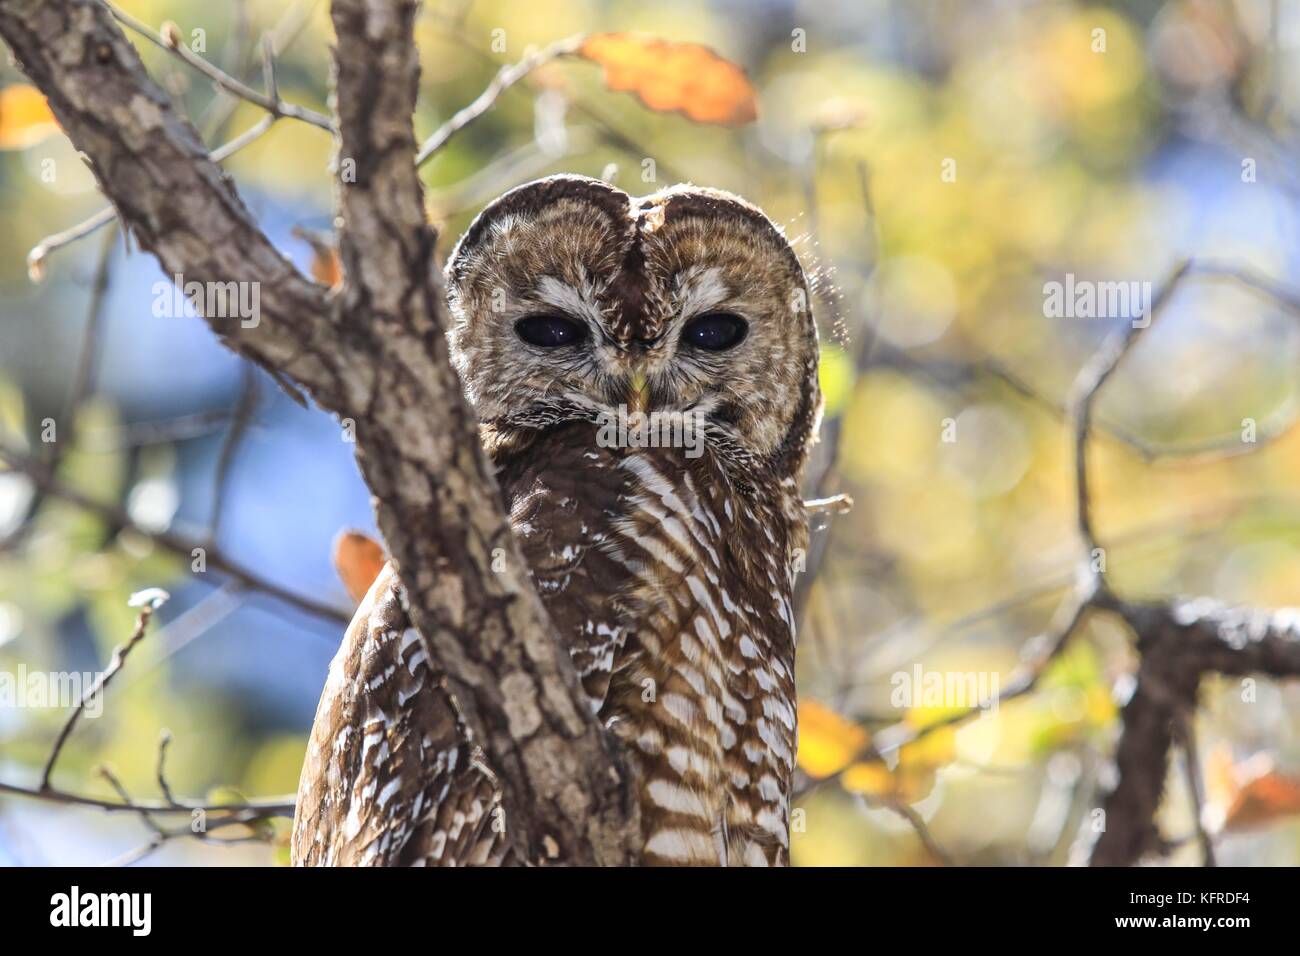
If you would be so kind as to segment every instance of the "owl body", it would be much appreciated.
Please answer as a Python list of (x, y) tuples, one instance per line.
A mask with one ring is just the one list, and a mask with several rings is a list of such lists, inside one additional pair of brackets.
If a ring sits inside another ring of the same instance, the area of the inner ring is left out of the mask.
[[(692, 460), (675, 448), (598, 449), (591, 424), (568, 425), (504, 460), (500, 479), (512, 505), (511, 522), (555, 627), (564, 636), (591, 707), (624, 745), (637, 774), (646, 863), (775, 865), (787, 859), (790, 784), (795, 746), (794, 641), (790, 563), (783, 556), (803, 546), (801, 522), (789, 518), (803, 508), (794, 484), (738, 499), (724, 469), (711, 453)], [(750, 539), (769, 545), (760, 551), (736, 546)]]
[[(523, 559), (595, 715), (623, 743), (639, 805), (644, 863), (666, 865), (768, 865), (788, 863), (790, 794), (796, 742), (793, 581), (807, 539), (799, 476), (821, 410), (816, 378), (817, 343), (802, 270), (784, 237), (758, 210), (727, 194), (681, 187), (638, 200), (594, 180), (557, 176), (508, 193), (482, 213), (458, 244), (448, 267), (451, 355), (477, 414)], [(399, 581), (392, 574), (371, 589), (333, 665), (304, 767), (293, 845), (296, 862), (518, 863), (507, 846), (497, 784), (405, 618)], [(649, 428), (656, 415), (682, 428)]]

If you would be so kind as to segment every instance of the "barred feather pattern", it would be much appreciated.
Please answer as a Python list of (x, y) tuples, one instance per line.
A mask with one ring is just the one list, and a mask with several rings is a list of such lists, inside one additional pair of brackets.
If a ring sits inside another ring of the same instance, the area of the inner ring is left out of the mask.
[[(626, 745), (638, 778), (645, 863), (664, 865), (781, 865), (788, 862), (789, 798), (796, 742), (791, 555), (804, 546), (802, 505), (793, 482), (779, 484), (766, 496), (735, 496), (727, 472), (712, 451), (692, 460), (680, 449), (606, 449), (598, 446), (593, 425), (574, 421), (516, 441), (490, 443), (523, 556), (558, 634), (568, 648), (591, 707)], [(331, 668), (304, 766), (293, 839), (293, 861), (308, 865), (494, 865), (516, 863), (507, 849), (499, 791), (405, 616), (399, 583), (389, 566), (372, 586)], [(763, 550), (734, 546), (753, 539), (767, 542)]]
[(439, 670), (431, 663), (407, 616), (402, 589), (391, 565), (384, 567), (357, 611), (330, 669), (315, 719), (300, 780), (291, 845), (292, 863), (306, 866), (497, 865), (509, 862), (498, 788), (458, 714)]
[(796, 741), (794, 668), (795, 626), (791, 603), (794, 557), (806, 543), (806, 521), (793, 478), (747, 495), (736, 495), (732, 477), (712, 450), (694, 460), (675, 448), (599, 449), (591, 425), (576, 422), (507, 457), (501, 474), (517, 536), (552, 619), (565, 638), (592, 707), (625, 744), (638, 774), (645, 863), (668, 865), (778, 865), (788, 862), (790, 792)]

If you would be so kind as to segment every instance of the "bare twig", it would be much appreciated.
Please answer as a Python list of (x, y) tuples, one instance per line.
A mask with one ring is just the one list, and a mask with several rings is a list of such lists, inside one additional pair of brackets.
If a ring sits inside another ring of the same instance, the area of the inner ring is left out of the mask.
[(171, 53), (209, 78), (219, 87), (232, 95), (261, 107), (274, 117), (297, 119), (332, 133), (333, 127), (328, 117), (313, 110), (279, 100), (275, 93), (272, 75), (268, 77), (268, 91), (263, 95), (190, 50), (181, 39), (179, 29), (170, 21), (159, 31), (155, 31), (145, 23), (110, 5), (114, 17), (135, 32)]
[(156, 764), (156, 778), (161, 792), (169, 805), (176, 806), (177, 802), (166, 778), (165, 765), (167, 750), (173, 739), (170, 731), (165, 729), (160, 733)]
[(139, 814), (142, 809), (152, 814), (191, 814), (197, 811), (217, 816), (231, 824), (246, 823), (273, 817), (291, 817), (294, 811), (294, 800), (292, 796), (280, 796), (243, 802), (207, 803), (179, 800), (175, 803), (152, 801), (136, 801), (131, 804), (79, 794), (53, 787), (44, 790), (0, 782), (0, 794), (37, 799), (47, 802), (112, 812)]
[(221, 447), (215, 472), (207, 538), (210, 545), (217, 540), (231, 473), (241, 444), (247, 433), (258, 403), (258, 390), (257, 373), (251, 364), (241, 362), (241, 380), (238, 397), (231, 415), (229, 428)]
[(266, 594), (319, 618), (335, 623), (347, 623), (351, 616), (347, 611), (296, 593), (266, 580), (256, 573), (228, 558), (212, 544), (186, 538), (172, 532), (150, 530), (138, 524), (120, 506), (98, 502), (60, 482), (46, 466), (13, 449), (0, 446), (0, 460), (26, 475), (50, 494), (98, 517), (110, 526), (128, 529), (159, 547), (182, 558), (189, 567), (197, 550), (203, 554), (206, 566), (227, 576), (244, 588)]
[(110, 681), (121, 669), (127, 657), (138, 643), (143, 639), (154, 610), (152, 606), (146, 605), (140, 609), (134, 631), (125, 643), (115, 648), (108, 666), (96, 679), (92, 686), (84, 691), (80, 700), (70, 713), (52, 747), (41, 775), (40, 791), (49, 791), (51, 778), (58, 759), (77, 722), (88, 703), (98, 695), (102, 695)]
[[(115, 206), (107, 206), (80, 223), (43, 239), (30, 250), (27, 257), (28, 272), (34, 279), (43, 275), (44, 263), (50, 253), (89, 235), (117, 219), (118, 211)], [(219, 163), (259, 138), (269, 130), (275, 121), (274, 115), (268, 115), (241, 134), (209, 153), (208, 157), (212, 162)]]
[[(111, 233), (105, 236), (97, 258), (80, 350), (73, 381), (58, 420), (61, 441), (52, 442), (47, 447), (46, 464), (52, 470), (57, 469), (64, 450), (74, 444), (77, 413), (93, 388), (95, 367), (98, 360), (100, 337), (109, 282), (115, 235)], [(39, 511), (45, 499), (45, 491), (38, 486), (25, 505), (23, 517), (0, 542), (0, 552), (16, 546), (32, 528), (32, 520)]]
[(887, 804), (887, 808), (899, 815), (909, 823), (928, 852), (940, 865), (949, 867), (954, 865), (954, 861), (950, 854), (945, 851), (935, 838), (921, 814), (902, 800), (892, 800)]
[(1177, 714), (1175, 718), (1175, 730), (1183, 754), (1190, 800), (1192, 807), (1195, 828), (1202, 850), (1204, 867), (1212, 867), (1216, 866), (1212, 835), (1208, 831), (1204, 822), (1204, 804), (1205, 796), (1200, 772), (1199, 755), (1193, 722), (1195, 717), (1184, 711)]
[[(124, 804), (134, 806), (138, 806), (117, 777), (108, 766), (101, 765), (98, 769), (99, 775), (108, 782)], [(166, 838), (166, 830), (155, 821), (148, 809), (141, 807), (138, 814), (143, 823), (159, 836)]]
[(847, 494), (841, 493), (826, 497), (804, 501), (804, 507), (810, 516), (830, 514), (842, 515), (850, 512), (854, 505), (853, 498)]
[(1112, 334), (1082, 368), (1071, 389), (1067, 404), (1073, 424), (1077, 530), (1085, 552), (1084, 567), (1088, 576), (1093, 577), (1097, 586), (1104, 586), (1105, 576), (1104, 554), (1098, 545), (1090, 514), (1089, 461), (1088, 446), (1093, 409), (1098, 393), (1147, 329), (1154, 324), (1179, 283), (1188, 271), (1191, 263), (1184, 261), (1177, 266), (1151, 302), (1149, 314), (1133, 321)]
[[(623, 132), (591, 105), (580, 100), (575, 100), (570, 103), (572, 111), (592, 123), (611, 146), (639, 159), (648, 156), (651, 152), (646, 145)], [(492, 54), (482, 49), (480, 45), (455, 23), (446, 23), (448, 35), (462, 45), (466, 51), (499, 68), (504, 68)], [(657, 169), (670, 178), (679, 181), (687, 181), (690, 177), (666, 160), (656, 158)], [(522, 77), (524, 86), (530, 86), (534, 78), (528, 75)]]
[[(53, 803), (93, 808), (111, 812), (135, 814), (155, 834), (149, 843), (118, 862), (137, 862), (169, 840), (184, 837), (194, 837), (205, 842), (228, 843), (266, 839), (265, 832), (250, 837), (227, 839), (210, 837), (212, 831), (238, 825), (254, 827), (275, 817), (292, 816), (295, 801), (284, 798), (234, 803), (205, 804), (177, 799), (166, 779), (165, 756), (172, 735), (164, 730), (160, 739), (155, 772), (165, 802), (136, 801), (109, 767), (101, 766), (97, 771), (119, 798), (113, 801), (58, 789), (51, 784), (53, 771), (82, 712), (90, 701), (104, 694), (109, 683), (122, 669), (133, 648), (143, 639), (154, 612), (166, 597), (165, 593), (151, 589), (134, 596), (131, 603), (139, 608), (136, 624), (128, 640), (114, 650), (109, 665), (83, 694), (63, 725), (50, 750), (38, 786), (33, 788), (0, 782), (0, 793)], [(203, 815), (205, 825), (197, 832), (187, 828), (167, 829), (154, 816), (170, 814)]]
[[(268, 39), (274, 51), (283, 54), (302, 32), (319, 0), (296, 0), (264, 37), (264, 43)], [(247, 46), (249, 19), (246, 0), (237, 0), (234, 36), (223, 51), (223, 70), (233, 75), (242, 76), (252, 61)], [(217, 86), (217, 94), (210, 103), (201, 128), (205, 140), (217, 136), (236, 110), (242, 99)]]
[(479, 96), (467, 106), (461, 109), (435, 131), (422, 145), (416, 158), (417, 167), (422, 166), (458, 132), (466, 127), (492, 107), (502, 93), (541, 66), (563, 56), (571, 55), (579, 48), (585, 39), (585, 35), (580, 34), (554, 42), (527, 55), (515, 64), (503, 66)]

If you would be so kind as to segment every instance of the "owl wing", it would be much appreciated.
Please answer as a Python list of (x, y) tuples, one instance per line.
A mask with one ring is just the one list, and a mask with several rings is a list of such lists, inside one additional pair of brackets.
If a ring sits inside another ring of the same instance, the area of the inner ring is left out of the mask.
[(293, 864), (364, 866), (494, 864), (510, 862), (497, 813), (497, 788), (462, 724), (439, 671), (429, 659), (402, 605), (401, 585), (390, 563), (384, 567), (357, 611), (334, 660), (317, 711), (300, 780), (291, 844)]

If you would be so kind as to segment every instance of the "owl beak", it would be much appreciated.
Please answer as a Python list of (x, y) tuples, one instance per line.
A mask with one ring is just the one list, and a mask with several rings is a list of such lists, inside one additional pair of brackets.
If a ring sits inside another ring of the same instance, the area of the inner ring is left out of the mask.
[(650, 391), (649, 382), (644, 373), (638, 371), (631, 373), (628, 379), (627, 404), (630, 413), (644, 413), (648, 411), (650, 402)]

